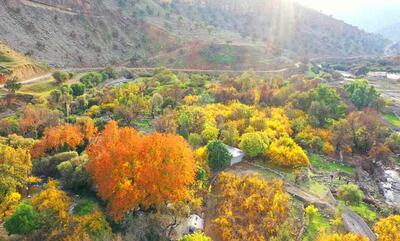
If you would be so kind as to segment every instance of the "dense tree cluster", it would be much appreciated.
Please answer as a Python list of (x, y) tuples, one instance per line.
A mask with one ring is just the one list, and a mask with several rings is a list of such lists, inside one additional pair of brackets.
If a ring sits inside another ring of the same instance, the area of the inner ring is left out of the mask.
[[(370, 171), (376, 163), (392, 165), (396, 154), (400, 154), (400, 133), (392, 133), (381, 118), (378, 106), (383, 103), (379, 93), (365, 80), (356, 80), (341, 88), (329, 87), (320, 80), (301, 76), (294, 76), (286, 80), (275, 76), (259, 76), (250, 71), (236, 76), (175, 73), (163, 68), (142, 75), (128, 84), (110, 80), (120, 75), (112, 67), (101, 71), (93, 71), (82, 75), (79, 81), (69, 81), (75, 76), (62, 72), (53, 73), (58, 84), (44, 96), (35, 97), (34, 104), (28, 104), (15, 113), (0, 120), (0, 218), (9, 234), (17, 234), (37, 240), (100, 240), (170, 240), (190, 214), (200, 214), (207, 205), (216, 205), (211, 224), (212, 233), (222, 240), (253, 240), (262, 241), (295, 240), (297, 228), (293, 213), (290, 209), (292, 204), (282, 181), (269, 179), (257, 175), (241, 176), (225, 172), (232, 162), (231, 147), (240, 148), (246, 155), (243, 160), (248, 161), (228, 170), (239, 170), (248, 164), (278, 169), (288, 173), (288, 180), (310, 177), (316, 157), (329, 155), (345, 160), (352, 165)], [(366, 196), (357, 185), (338, 185), (334, 184), (337, 198), (350, 206), (362, 205)], [(341, 229), (340, 215), (331, 221), (336, 230), (319, 230), (313, 235), (316, 240), (332, 240), (365, 241), (364, 237), (354, 234), (344, 234)], [(398, 240), (398, 216), (391, 216), (377, 222), (374, 229), (380, 241)], [(323, 218), (316, 207), (310, 205), (305, 208), (307, 226), (312, 226)], [(212, 240), (201, 232), (178, 237), (182, 241), (207, 241)], [(115, 224), (120, 236), (113, 234), (110, 227), (111, 222)], [(205, 196), (209, 202), (203, 203)]]

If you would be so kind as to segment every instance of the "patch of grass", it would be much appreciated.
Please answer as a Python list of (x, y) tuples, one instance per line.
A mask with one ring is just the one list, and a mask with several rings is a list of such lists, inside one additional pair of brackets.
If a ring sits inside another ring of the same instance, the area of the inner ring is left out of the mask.
[(280, 176), (273, 172), (267, 169), (271, 169), (283, 175), (284, 175), (284, 179), (289, 182), (294, 183), (296, 178), (296, 171), (300, 171), (296, 169), (294, 169), (281, 167), (273, 165), (272, 166), (269, 162), (261, 161), (263, 160), (259, 160), (255, 161), (255, 164), (261, 167), (262, 171), (268, 176), (273, 176), (277, 178), (281, 178)]
[(230, 46), (222, 46), (214, 45), (216, 46), (211, 46), (207, 49), (203, 50), (201, 54), (209, 61), (217, 64), (226, 65), (235, 63), (239, 61), (239, 57), (236, 51)]
[(89, 214), (97, 207), (97, 204), (95, 202), (88, 200), (83, 200), (76, 205), (73, 210), (73, 214), (77, 215), (82, 216)]
[(146, 119), (139, 119), (141, 120), (136, 120), (133, 122), (135, 126), (141, 127), (143, 128), (150, 127), (151, 125), (150, 120)]
[(394, 158), (396, 163), (399, 165), (400, 165), (400, 157), (396, 157)]
[(315, 241), (317, 238), (319, 233), (325, 231), (330, 233), (331, 227), (329, 220), (321, 215), (318, 215), (310, 222), (307, 225), (306, 230), (302, 238), (302, 241)]
[(377, 214), (371, 207), (364, 203), (361, 203), (357, 205), (350, 205), (349, 208), (353, 211), (360, 215), (364, 220), (371, 223), (376, 221), (378, 216)]
[(58, 86), (53, 80), (49, 80), (47, 81), (23, 85), (21, 89), (20, 88), (20, 92), (35, 95), (45, 95), (49, 94), (52, 90), (56, 89)]
[(395, 113), (389, 112), (388, 113), (384, 113), (383, 115), (386, 120), (391, 124), (396, 127), (400, 127), (400, 119), (397, 118), (394, 114)]
[(303, 189), (308, 191), (311, 193), (320, 197), (322, 197), (328, 192), (329, 188), (328, 186), (322, 183), (317, 181), (312, 180), (305, 183), (302, 183), (301, 186)]
[(315, 154), (310, 154), (309, 157), (310, 162), (312, 165), (312, 166), (318, 170), (331, 172), (338, 171), (344, 172), (350, 174), (350, 175), (354, 175), (355, 173), (355, 169), (341, 163), (329, 162), (324, 160), (323, 157), (320, 156)]
[(13, 59), (8, 56), (4, 55), (5, 54), (0, 53), (0, 63), (8, 63), (13, 61)]

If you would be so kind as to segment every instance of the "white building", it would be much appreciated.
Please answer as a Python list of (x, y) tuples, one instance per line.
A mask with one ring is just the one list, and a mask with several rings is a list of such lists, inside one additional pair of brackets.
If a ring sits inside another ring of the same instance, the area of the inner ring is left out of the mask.
[(244, 156), (245, 156), (245, 153), (239, 149), (234, 147), (228, 146), (226, 146), (226, 147), (228, 151), (231, 155), (232, 157), (231, 162), (231, 166), (236, 164), (242, 161)]
[(188, 219), (188, 233), (193, 233), (199, 231), (203, 231), (204, 229), (204, 220), (199, 216), (195, 214), (192, 214)]
[(200, 215), (193, 214), (186, 218), (180, 220), (180, 223), (174, 230), (171, 237), (172, 240), (178, 240), (184, 236), (188, 234), (191, 234), (196, 232), (200, 232), (204, 231), (204, 223), (205, 225), (204, 219), (199, 216)]

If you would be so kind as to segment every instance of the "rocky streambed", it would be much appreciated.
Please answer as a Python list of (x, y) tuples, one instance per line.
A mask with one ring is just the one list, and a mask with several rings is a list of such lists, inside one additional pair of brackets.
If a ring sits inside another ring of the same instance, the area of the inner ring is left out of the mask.
[(400, 175), (398, 170), (394, 170), (388, 169), (387, 170), (383, 170), (383, 174), (380, 180), (379, 185), (380, 188), (384, 196), (387, 203), (394, 206), (398, 208), (400, 208)]

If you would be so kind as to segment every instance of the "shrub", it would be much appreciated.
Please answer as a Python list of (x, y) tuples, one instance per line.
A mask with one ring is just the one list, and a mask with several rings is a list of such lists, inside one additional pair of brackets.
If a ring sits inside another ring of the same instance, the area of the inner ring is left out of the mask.
[(218, 137), (219, 131), (216, 127), (208, 125), (207, 124), (205, 128), (201, 133), (201, 135), (205, 141), (212, 141), (217, 139)]
[(26, 235), (31, 233), (35, 230), (40, 228), (40, 218), (39, 213), (35, 210), (33, 206), (26, 204), (20, 204), (16, 209), (13, 215), (5, 222), (4, 226), (9, 234), (19, 234)]
[(400, 240), (400, 231), (399, 233), (400, 227), (400, 215), (393, 215), (395, 216), (390, 216), (381, 220), (375, 224), (374, 229), (374, 230), (378, 235), (378, 241), (396, 241)]
[(91, 88), (96, 86), (101, 83), (104, 79), (102, 74), (98, 72), (90, 72), (84, 75), (84, 76), (80, 78), (80, 82), (84, 84), (87, 88)]
[(78, 153), (73, 151), (71, 152), (64, 152), (56, 154), (53, 156), (49, 157), (45, 157), (38, 160), (34, 160), (33, 163), (32, 173), (36, 175), (45, 175), (54, 176), (56, 173), (57, 169), (56, 169), (59, 164), (63, 162), (68, 161), (74, 158), (78, 157)]
[(358, 204), (364, 199), (364, 195), (357, 185), (353, 184), (347, 184), (340, 186), (337, 191), (337, 194), (339, 198), (347, 203), (354, 204)]
[(242, 135), (240, 144), (239, 145), (240, 149), (241, 149), (249, 156), (253, 158), (260, 155), (264, 153), (269, 143), (265, 143), (269, 140), (264, 138), (263, 138), (261, 133), (255, 132), (251, 133), (246, 133)]
[(202, 144), (203, 140), (201, 136), (202, 135), (200, 135), (196, 133), (191, 133), (189, 136), (188, 140), (191, 145), (195, 147), (200, 146)]
[(86, 167), (87, 162), (87, 158), (83, 156), (79, 156), (67, 161), (62, 162), (56, 166), (59, 173), (61, 183), (65, 188), (78, 190), (90, 186), (90, 177)]
[(66, 82), (69, 78), (70, 80), (70, 74), (66, 72), (62, 71), (57, 71), (52, 74), (52, 75), (55, 80), (57, 84), (61, 84)]
[(305, 212), (307, 217), (308, 222), (311, 222), (315, 217), (319, 215), (319, 210), (313, 205), (309, 205), (305, 208)]
[(202, 233), (197, 233), (199, 232), (191, 234), (186, 235), (177, 241), (211, 241), (211, 238), (210, 238), (206, 236)]

